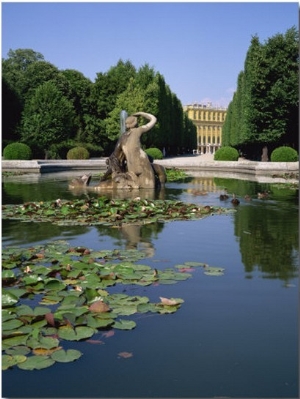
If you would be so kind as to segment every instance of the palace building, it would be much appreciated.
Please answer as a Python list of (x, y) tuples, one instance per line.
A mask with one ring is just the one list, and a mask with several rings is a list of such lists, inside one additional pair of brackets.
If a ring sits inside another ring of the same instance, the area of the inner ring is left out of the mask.
[(212, 103), (208, 103), (204, 104), (194, 103), (183, 107), (188, 117), (195, 125), (197, 129), (197, 149), (192, 151), (197, 154), (211, 153), (215, 153), (215, 151), (221, 147), (222, 141), (222, 129), (226, 116), (227, 109), (222, 107), (217, 106), (213, 106)]

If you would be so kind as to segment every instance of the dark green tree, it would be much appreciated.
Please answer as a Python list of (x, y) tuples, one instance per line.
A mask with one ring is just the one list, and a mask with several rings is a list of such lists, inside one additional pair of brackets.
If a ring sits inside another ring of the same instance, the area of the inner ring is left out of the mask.
[(21, 118), (22, 106), (19, 96), (6, 80), (3, 76), (2, 81), (2, 143), (3, 149), (9, 142), (19, 141), (20, 137), (18, 131), (18, 126), (20, 122)]
[(30, 99), (26, 102), (22, 117), (22, 140), (27, 144), (33, 148), (43, 152), (46, 156), (50, 153), (52, 157), (56, 154), (60, 145), (71, 137), (74, 130), (75, 122), (75, 112), (72, 103), (65, 97), (61, 93), (59, 89), (51, 82), (46, 82), (38, 87)]
[(8, 59), (2, 59), (2, 75), (10, 86), (18, 94), (20, 99), (23, 101), (24, 89), (25, 84), (26, 86), (25, 77), (25, 73), (31, 64), (38, 62), (44, 61), (44, 58), (42, 54), (33, 50), (29, 49), (18, 49), (14, 51), (10, 49), (8, 53)]
[(118, 95), (122, 93), (127, 88), (129, 80), (136, 75), (136, 70), (130, 61), (123, 62), (122, 60), (119, 60), (116, 66), (110, 68), (107, 73), (97, 73), (97, 77), (93, 86), (92, 96), (96, 104), (97, 115), (100, 119), (104, 120), (113, 109), (116, 103)]
[(85, 117), (88, 116), (90, 111), (90, 99), (92, 88), (92, 82), (81, 73), (75, 70), (68, 69), (61, 72), (62, 76), (68, 81), (69, 88), (69, 92), (66, 96), (73, 105), (76, 115), (75, 122), (77, 130), (74, 140), (77, 144), (81, 144), (86, 142), (90, 142), (90, 138), (86, 132), (86, 121), (89, 119)]
[(298, 47), (299, 37), (297, 29), (293, 27), (284, 34), (277, 34), (261, 44), (258, 37), (254, 36), (246, 56), (244, 68), (238, 78), (237, 90), (228, 110), (228, 114), (224, 126), (224, 144), (235, 146), (241, 146), (249, 149), (252, 154), (259, 152), (264, 145), (268, 145), (270, 151), (280, 145), (289, 145), (297, 149), (299, 144), (298, 131), (299, 124), (298, 117), (299, 94), (298, 90), (299, 68), (299, 54)]

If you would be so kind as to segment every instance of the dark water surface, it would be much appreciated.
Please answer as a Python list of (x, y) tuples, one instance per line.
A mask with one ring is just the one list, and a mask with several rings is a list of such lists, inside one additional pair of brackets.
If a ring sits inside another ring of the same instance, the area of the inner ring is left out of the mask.
[[(190, 260), (225, 268), (225, 275), (218, 277), (204, 275), (202, 268), (195, 268), (190, 279), (171, 285), (144, 286), (127, 286), (127, 294), (148, 296), (152, 302), (159, 302), (159, 296), (181, 298), (185, 301), (177, 312), (169, 315), (147, 314), (129, 316), (137, 322), (137, 327), (130, 331), (116, 330), (112, 337), (105, 339), (105, 345), (96, 345), (86, 342), (64, 343), (64, 348), (78, 349), (84, 354), (77, 362), (63, 364), (57, 363), (52, 367), (38, 371), (24, 371), (15, 367), (2, 373), (2, 396), (27, 398), (140, 397), (180, 397), (293, 398), (299, 397), (298, 386), (298, 285), (299, 268), (298, 191), (282, 185), (229, 179), (195, 177), (180, 183), (168, 183), (166, 189), (155, 196), (208, 205), (232, 207), (231, 201), (222, 202), (219, 197), (226, 187), (229, 194), (235, 193), (241, 202), (234, 214), (210, 216), (198, 221), (181, 221), (115, 229), (105, 226), (90, 227), (82, 226), (56, 226), (49, 223), (25, 223), (5, 219), (2, 224), (2, 245), (30, 246), (59, 239), (67, 240), (71, 245), (86, 246), (94, 250), (118, 248), (136, 248), (146, 253), (147, 257), (140, 262), (161, 270)], [(9, 203), (75, 198), (67, 188), (68, 174), (20, 177), (13, 179), (3, 179), (2, 202)], [(269, 199), (259, 200), (256, 193), (269, 190)], [(118, 352), (133, 352), (133, 357), (125, 359), (119, 357)], [(103, 340), (102, 331), (92, 338)], [(117, 287), (110, 287), (108, 292), (117, 292)], [(244, 199), (245, 195), (252, 196), (252, 201)]]

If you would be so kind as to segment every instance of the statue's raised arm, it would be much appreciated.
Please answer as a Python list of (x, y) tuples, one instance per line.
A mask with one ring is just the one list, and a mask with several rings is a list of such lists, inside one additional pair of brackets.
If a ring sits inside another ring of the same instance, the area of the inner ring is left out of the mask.
[(155, 125), (157, 121), (157, 118), (153, 115), (149, 113), (142, 112), (138, 112), (132, 115), (135, 116), (141, 116), (150, 121), (146, 124), (139, 127), (143, 129), (142, 133), (145, 132), (149, 131)]

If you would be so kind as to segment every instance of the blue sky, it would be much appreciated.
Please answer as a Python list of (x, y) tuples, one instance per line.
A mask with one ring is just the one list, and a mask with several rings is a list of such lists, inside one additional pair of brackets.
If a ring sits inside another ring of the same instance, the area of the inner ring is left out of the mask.
[(9, 49), (27, 48), (42, 53), (45, 59), (60, 69), (75, 69), (94, 81), (98, 72), (105, 73), (121, 59), (125, 61), (130, 60), (136, 68), (147, 64), (163, 75), (170, 88), (184, 105), (195, 102), (211, 101), (214, 105), (227, 106), (231, 99), (236, 86), (238, 74), (243, 69), (246, 55), (252, 36), (257, 35), (262, 43), (277, 33), (284, 33), (293, 26), (298, 26), (298, 2), (227, 2), (115, 2), (60, 2), (48, 3), (40, 2), (26, 3), (2, 2), (2, 57), (6, 59)]

